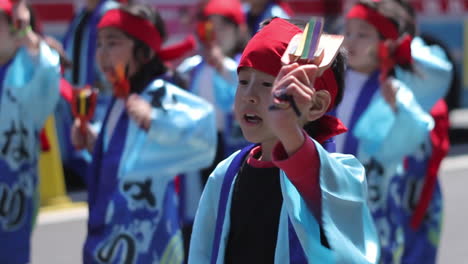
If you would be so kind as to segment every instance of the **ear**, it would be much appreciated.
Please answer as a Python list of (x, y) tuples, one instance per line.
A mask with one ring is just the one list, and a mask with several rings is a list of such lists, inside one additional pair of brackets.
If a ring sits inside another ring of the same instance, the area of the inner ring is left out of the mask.
[(321, 117), (325, 114), (331, 102), (331, 97), (328, 91), (325, 90), (315, 91), (313, 102), (312, 100), (312, 105), (309, 109), (306, 114), (306, 117), (309, 122), (316, 120)]

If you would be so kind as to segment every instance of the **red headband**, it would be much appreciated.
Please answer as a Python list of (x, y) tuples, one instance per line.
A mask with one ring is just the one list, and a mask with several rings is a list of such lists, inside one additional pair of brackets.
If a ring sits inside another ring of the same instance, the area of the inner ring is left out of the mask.
[[(291, 39), (297, 34), (303, 32), (300, 28), (280, 18), (275, 18), (266, 26), (256, 33), (252, 39), (248, 43), (244, 50), (238, 67), (238, 71), (243, 67), (250, 67), (273, 76), (277, 76), (282, 66), (281, 58), (287, 47)], [(329, 67), (321, 76), (317, 78), (314, 84), (315, 90), (325, 90), (329, 92), (331, 97), (331, 102), (328, 110), (333, 108), (336, 96), (338, 91), (338, 86), (333, 71)]]
[(113, 9), (105, 13), (98, 25), (98, 29), (101, 29), (105, 27), (114, 27), (141, 41), (151, 48), (162, 60), (167, 61), (179, 58), (186, 53), (194, 49), (196, 45), (193, 36), (189, 36), (185, 40), (163, 49), (162, 44), (163, 41), (159, 32), (153, 24), (144, 19), (119, 9)]
[(0, 0), (0, 11), (4, 11), (10, 18), (12, 16), (12, 12), (13, 6), (10, 0)]
[(387, 39), (391, 39), (395, 40), (398, 39), (399, 35), (398, 29), (396, 25), (392, 21), (371, 8), (362, 4), (357, 4), (349, 11), (346, 17), (347, 19), (351, 19), (355, 18), (364, 20), (374, 26), (379, 32), (381, 34)]
[(210, 0), (203, 10), (203, 16), (218, 15), (223, 16), (227, 18), (236, 24), (239, 25), (245, 24), (246, 19), (244, 14), (242, 5), (239, 0)]
[(159, 54), (161, 49), (162, 41), (160, 34), (156, 28), (148, 21), (142, 18), (133, 15), (129, 13), (119, 9), (113, 9), (105, 13), (105, 14), (101, 19), (98, 25), (98, 29), (101, 29), (105, 27), (113, 27), (118, 29), (141, 41), (150, 47), (155, 53)]

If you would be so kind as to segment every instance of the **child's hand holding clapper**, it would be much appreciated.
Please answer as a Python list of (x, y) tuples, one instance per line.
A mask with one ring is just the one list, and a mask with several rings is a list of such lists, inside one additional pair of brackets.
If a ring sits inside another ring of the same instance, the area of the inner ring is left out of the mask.
[[(282, 58), (283, 65), (289, 65), (297, 62), (301, 66), (313, 64), (317, 66), (317, 70), (313, 70), (314, 72), (309, 72), (313, 69), (305, 69), (308, 73), (309, 79), (302, 82), (312, 89), (316, 77), (320, 76), (326, 69), (330, 67), (340, 48), (343, 43), (344, 37), (340, 35), (333, 35), (323, 34), (324, 18), (318, 17), (310, 20), (306, 26), (304, 33), (296, 35), (290, 42)], [(302, 115), (293, 96), (287, 92), (288, 86), (281, 81), (290, 76), (288, 73), (284, 74), (279, 73), (275, 86), (278, 86), (273, 89), (274, 103), (269, 109), (274, 110), (287, 109), (291, 106), (298, 117)]]

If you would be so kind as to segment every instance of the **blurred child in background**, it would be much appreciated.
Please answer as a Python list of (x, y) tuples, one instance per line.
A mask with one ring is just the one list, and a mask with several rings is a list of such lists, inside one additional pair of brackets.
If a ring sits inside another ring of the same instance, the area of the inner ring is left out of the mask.
[(342, 104), (337, 109), (336, 114), (350, 130), (347, 134), (336, 136), (337, 152), (355, 154), (366, 168), (366, 173), (369, 189), (369, 203), (380, 238), (382, 253), (382, 263), (398, 263), (404, 250), (405, 224), (400, 221), (406, 209), (406, 203), (399, 193), (404, 181), (403, 161), (406, 156), (416, 152), (426, 140), (433, 126), (433, 121), (429, 114), (421, 107), (411, 90), (407, 86), (412, 84), (403, 82), (394, 78), (395, 66), (409, 74), (415, 74), (411, 50), (411, 37), (401, 35), (403, 22), (400, 17), (401, 8), (397, 2), (388, 0), (374, 1), (362, 0), (353, 6), (346, 16), (345, 33), (345, 46), (348, 51), (348, 69), (346, 75), (346, 88)]
[(37, 189), (38, 179), (39, 133), (43, 127), (46, 119), (53, 111), (58, 101), (59, 95), (59, 80), (60, 76), (59, 55), (46, 44), (37, 33), (32, 30), (30, 24), (30, 14), (24, 0), (13, 2), (9, 0), (0, 0), (0, 108), (0, 207), (0, 263), (7, 263), (22, 264), (30, 262), (30, 240), (33, 227), (33, 218), (39, 203)]
[[(97, 61), (100, 69), (112, 85), (114, 95), (97, 139), (95, 133), (89, 126), (76, 120), (72, 130), (72, 140), (75, 146), (93, 150), (93, 158), (88, 177), (88, 199), (89, 209), (88, 232), (84, 248), (84, 263), (92, 263), (114, 261), (118, 263), (183, 263), (184, 255), (179, 213), (178, 185), (175, 179), (178, 174), (197, 171), (211, 164), (215, 154), (216, 136), (214, 113), (210, 104), (172, 84), (172, 76), (163, 61), (167, 54), (162, 46), (165, 35), (164, 23), (159, 13), (149, 6), (134, 4), (111, 10), (105, 13), (98, 25)], [(87, 131), (83, 134), (79, 128), (83, 124)]]

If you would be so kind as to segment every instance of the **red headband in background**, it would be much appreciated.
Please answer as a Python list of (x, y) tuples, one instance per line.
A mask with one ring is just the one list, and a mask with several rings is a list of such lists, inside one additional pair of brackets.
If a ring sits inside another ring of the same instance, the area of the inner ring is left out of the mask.
[(348, 19), (361, 19), (367, 22), (375, 27), (382, 36), (387, 39), (391, 39), (396, 40), (399, 36), (399, 32), (397, 27), (392, 21), (371, 8), (366, 6), (362, 4), (357, 4), (349, 11), (346, 17)]
[(246, 23), (246, 20), (241, 2), (238, 0), (210, 0), (204, 8), (203, 11), (203, 16), (207, 17), (213, 15), (219, 15), (227, 18), (236, 24), (241, 25)]
[(133, 15), (129, 13), (119, 9), (113, 9), (105, 13), (105, 14), (101, 19), (98, 25), (98, 29), (101, 29), (105, 27), (112, 27), (116, 28), (141, 41), (150, 47), (155, 53), (159, 54), (161, 49), (162, 41), (160, 34), (156, 28), (148, 21), (142, 18)]
[(12, 12), (13, 6), (12, 2), (9, 0), (0, 0), (0, 11), (6, 12), (5, 13), (10, 17), (12, 16)]
[(123, 10), (117, 9), (113, 9), (105, 13), (98, 25), (98, 30), (107, 27), (112, 27), (120, 30), (144, 43), (152, 49), (162, 60), (166, 61), (176, 59), (181, 57), (186, 53), (195, 49), (196, 44), (194, 38), (191, 36), (180, 42), (166, 48), (162, 49), (163, 40), (161, 37), (160, 33), (152, 23), (145, 19), (131, 14)]

